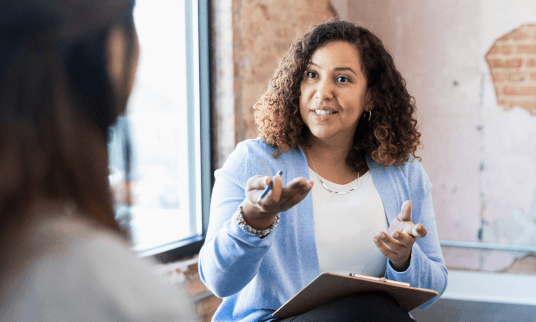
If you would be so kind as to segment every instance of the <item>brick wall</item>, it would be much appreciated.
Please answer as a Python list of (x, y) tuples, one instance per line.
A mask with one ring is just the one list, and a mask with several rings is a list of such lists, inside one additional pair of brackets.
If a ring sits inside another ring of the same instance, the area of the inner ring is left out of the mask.
[(503, 36), (496, 41), (486, 55), (486, 60), (489, 66), (493, 80), (498, 104), (508, 110), (516, 106), (528, 110), (532, 115), (536, 115), (536, 24), (526, 24)]
[(215, 76), (213, 85), (214, 119), (214, 143), (216, 154), (213, 161), (217, 170), (223, 164), (238, 142), (256, 137), (252, 108), (264, 89), (282, 57), (290, 45), (314, 25), (336, 16), (329, 0), (219, 0), (213, 2), (213, 42), (213, 62), (212, 69)]
[(325, 0), (299, 0), (295, 1), (281, 0), (244, 0), (235, 2), (239, 5), (239, 14), (234, 22), (239, 31), (239, 49), (235, 54), (238, 85), (241, 87), (239, 93), (240, 97), (241, 113), (245, 123), (245, 133), (240, 139), (256, 137), (252, 107), (266, 86), (283, 55), (289, 49), (290, 45), (317, 23), (323, 22), (335, 16), (329, 1)]

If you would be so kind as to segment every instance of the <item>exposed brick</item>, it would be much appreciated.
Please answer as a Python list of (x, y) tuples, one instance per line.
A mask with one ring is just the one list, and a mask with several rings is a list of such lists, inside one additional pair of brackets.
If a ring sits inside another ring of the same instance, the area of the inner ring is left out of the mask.
[(494, 83), (495, 92), (498, 94), (496, 95), (498, 95), (503, 92), (502, 88), (504, 87), (502, 86), (501, 86), (496, 83)]
[(504, 67), (511, 68), (517, 68), (521, 67), (522, 63), (522, 59), (509, 59), (504, 61)]
[[(233, 23), (240, 31), (239, 48), (236, 52), (234, 61), (239, 63), (234, 73), (238, 80), (239, 91), (235, 102), (239, 105), (235, 110), (240, 111), (237, 116), (243, 124), (244, 134), (243, 139), (257, 136), (255, 129), (252, 106), (256, 103), (260, 95), (263, 91), (282, 57), (292, 43), (312, 26), (334, 15), (329, 0), (301, 0), (297, 1), (279, 0), (250, 0), (243, 1), (237, 13), (237, 18)], [(248, 64), (244, 64), (246, 57), (256, 57)]]
[(489, 63), (490, 68), (520, 68), (523, 62), (523, 59), (519, 58), (511, 59), (506, 59), (506, 60), (498, 58), (493, 58), (491, 59), (487, 59), (488, 65)]
[(530, 34), (522, 30), (519, 30), (519, 29), (513, 32), (513, 39), (516, 40), (526, 40), (530, 38)]
[(520, 44), (522, 45), (517, 45), (517, 52), (523, 54), (535, 54), (536, 52), (536, 44)]
[(526, 80), (527, 78), (527, 77), (526, 73), (517, 71), (516, 72), (512, 72), (508, 73), (508, 81), (513, 82), (522, 82)]
[(491, 74), (492, 78), (494, 83), (499, 83), (508, 80), (508, 76), (506, 72), (502, 71), (492, 71)]
[[(497, 98), (497, 104), (507, 110), (517, 106), (527, 110), (532, 114), (536, 116), (536, 42), (536, 24), (527, 24), (503, 36), (495, 42), (490, 50), (486, 55), (486, 60), (489, 65)], [(494, 55), (490, 55), (493, 51)]]
[(498, 58), (494, 58), (492, 59), (487, 59), (488, 65), (489, 63), (490, 68), (499, 68), (503, 67), (504, 63), (504, 61), (502, 59)]
[(511, 32), (507, 34), (502, 36), (502, 37), (497, 40), (497, 42), (501, 41), (505, 41), (509, 40), (513, 38), (513, 32)]
[(486, 57), (489, 56), (494, 55), (499, 53), (499, 46), (498, 46), (495, 44), (496, 45), (492, 46), (486, 55)]
[(536, 86), (505, 86), (503, 90), (503, 94), (506, 95), (527, 96), (536, 96)]
[(518, 100), (514, 101), (511, 101), (510, 104), (513, 107), (520, 107), (529, 111), (531, 114), (536, 115), (536, 101), (532, 100)]
[(515, 48), (511, 45), (504, 45), (502, 46), (501, 47), (501, 53), (504, 55), (509, 55), (513, 53), (514, 49)]

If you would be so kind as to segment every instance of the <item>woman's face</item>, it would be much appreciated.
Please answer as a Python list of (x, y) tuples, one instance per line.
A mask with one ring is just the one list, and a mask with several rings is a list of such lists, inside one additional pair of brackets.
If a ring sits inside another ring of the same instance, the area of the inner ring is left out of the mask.
[(337, 142), (345, 142), (339, 140), (352, 140), (359, 120), (368, 105), (369, 97), (366, 78), (362, 71), (359, 53), (355, 47), (344, 41), (336, 41), (319, 48), (314, 52), (310, 60), (301, 84), (300, 111), (302, 118), (314, 137), (322, 139), (337, 139)]

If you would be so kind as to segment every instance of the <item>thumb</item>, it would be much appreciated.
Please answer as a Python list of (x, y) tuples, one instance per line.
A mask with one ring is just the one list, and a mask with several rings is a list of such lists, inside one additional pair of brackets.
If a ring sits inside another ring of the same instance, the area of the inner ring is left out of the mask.
[(411, 221), (411, 202), (412, 201), (408, 200), (404, 202), (401, 208), (401, 212), (397, 215), (397, 218), (402, 222), (407, 222)]

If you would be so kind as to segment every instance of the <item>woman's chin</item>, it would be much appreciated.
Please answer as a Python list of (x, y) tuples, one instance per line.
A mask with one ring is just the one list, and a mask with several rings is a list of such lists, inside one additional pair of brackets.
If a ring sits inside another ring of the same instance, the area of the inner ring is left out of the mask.
[(326, 139), (330, 138), (333, 134), (332, 131), (320, 130), (311, 130), (310, 132), (313, 137), (317, 139)]

